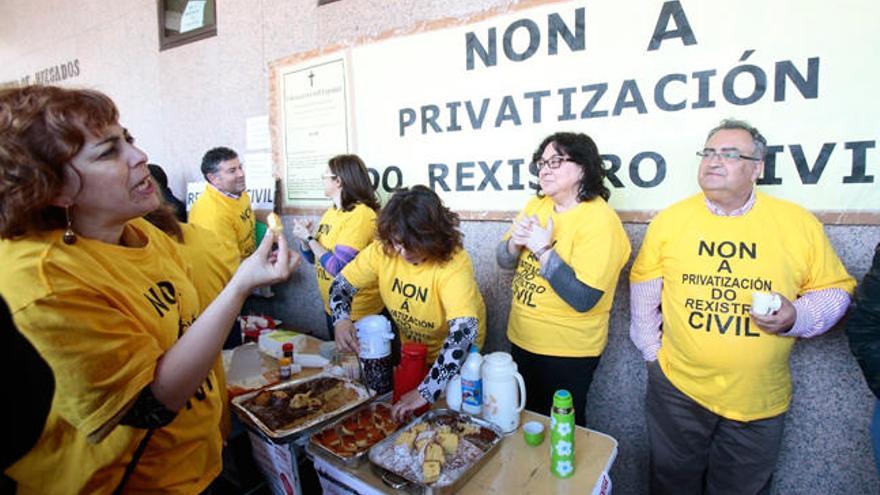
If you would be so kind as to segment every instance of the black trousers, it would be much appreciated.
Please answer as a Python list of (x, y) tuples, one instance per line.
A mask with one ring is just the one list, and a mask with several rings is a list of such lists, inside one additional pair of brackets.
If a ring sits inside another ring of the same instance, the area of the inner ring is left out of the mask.
[(647, 424), (650, 452), (650, 490), (652, 495), (749, 495), (769, 493), (781, 443), (785, 414), (759, 420), (745, 422), (728, 419), (709, 411), (678, 390), (665, 376), (657, 361), (648, 364), (648, 379), (646, 401)]
[(512, 344), (512, 356), (525, 383), (527, 396), (526, 409), (549, 416), (551, 411), (553, 396), (556, 390), (565, 389), (572, 394), (575, 413), (575, 423), (586, 428), (586, 398), (597, 366), (601, 357), (564, 357), (535, 354)]

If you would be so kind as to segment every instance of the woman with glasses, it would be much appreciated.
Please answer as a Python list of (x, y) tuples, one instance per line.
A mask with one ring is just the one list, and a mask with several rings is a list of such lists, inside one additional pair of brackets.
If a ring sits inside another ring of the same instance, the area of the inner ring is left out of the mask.
[[(330, 339), (334, 339), (334, 330), (330, 316), (329, 291), (332, 280), (362, 250), (375, 239), (377, 212), (380, 206), (378, 198), (372, 188), (366, 166), (358, 155), (337, 155), (330, 159), (322, 177), (325, 195), (334, 203), (321, 217), (317, 230), (313, 235), (311, 221), (295, 220), (292, 234), (299, 239), (304, 259), (316, 265), (316, 274), (319, 289), (323, 302)], [(356, 321), (365, 316), (382, 312), (384, 308), (376, 287), (367, 287), (359, 292), (353, 303), (351, 317)]]
[(336, 328), (336, 342), (340, 349), (357, 352), (358, 344), (351, 316), (351, 300), (365, 288), (378, 285), (380, 295), (399, 330), (402, 343), (416, 342), (428, 345), (426, 364), (431, 370), (419, 386), (406, 394), (394, 405), (392, 413), (399, 420), (429, 403), (435, 402), (451, 377), (458, 373), (471, 344), (481, 347), (485, 336), (485, 306), (475, 279), (471, 258), (463, 248), (458, 216), (442, 204), (438, 195), (425, 186), (417, 186), (395, 192), (381, 212), (378, 224), (378, 240), (370, 245), (335, 278), (330, 289), (330, 303)]
[(48, 418), (35, 447), (4, 472), (18, 484), (18, 493), (201, 493), (221, 471), (220, 399), (217, 380), (211, 368), (244, 301), (254, 287), (284, 281), (293, 269), (285, 238), (278, 236), (278, 254), (272, 255), (273, 236), (268, 236), (251, 257), (246, 258), (213, 303), (202, 309), (186, 263), (174, 241), (140, 217), (158, 207), (160, 198), (147, 166), (147, 156), (120, 127), (117, 106), (102, 92), (45, 86), (0, 90), (0, 253), (4, 276), (0, 278), (0, 293), (7, 300), (15, 325), (51, 368), (57, 381)]
[(577, 425), (585, 426), (586, 395), (607, 340), (609, 316), (619, 273), (630, 255), (630, 244), (618, 216), (607, 203), (610, 193), (604, 182), (605, 174), (596, 144), (586, 134), (561, 132), (545, 138), (533, 155), (539, 181), (538, 196), (529, 201), (497, 248), (496, 259), (501, 268), (516, 268), (512, 286), (513, 298), (508, 324), (508, 337), (512, 344), (512, 354), (527, 386), (527, 409), (549, 416), (554, 390), (567, 389), (573, 394)]

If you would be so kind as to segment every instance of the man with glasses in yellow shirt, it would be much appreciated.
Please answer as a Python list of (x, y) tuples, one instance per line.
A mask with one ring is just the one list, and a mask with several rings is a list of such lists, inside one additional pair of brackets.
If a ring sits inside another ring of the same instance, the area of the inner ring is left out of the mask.
[[(652, 494), (768, 494), (780, 447), (785, 414), (791, 402), (792, 389), (788, 359), (796, 338), (812, 338), (830, 329), (845, 313), (855, 284), (835, 253), (819, 221), (803, 208), (756, 191), (754, 185), (763, 172), (766, 141), (757, 129), (743, 121), (726, 120), (710, 132), (699, 157), (698, 180), (702, 192), (668, 207), (652, 220), (631, 272), (631, 338), (648, 363), (646, 409), (650, 451), (650, 482)], [(753, 292), (767, 292), (779, 297), (779, 307), (765, 315), (751, 308)]]

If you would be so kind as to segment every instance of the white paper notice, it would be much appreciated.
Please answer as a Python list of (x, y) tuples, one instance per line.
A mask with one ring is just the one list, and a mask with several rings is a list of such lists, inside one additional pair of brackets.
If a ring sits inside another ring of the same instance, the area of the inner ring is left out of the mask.
[(271, 148), (269, 125), (269, 118), (267, 114), (262, 116), (253, 117), (246, 119), (246, 148), (249, 150), (267, 150)]
[(260, 180), (258, 181), (272, 180), (273, 176), (273, 172), (272, 157), (270, 152), (266, 151), (264, 152), (252, 152), (244, 153), (242, 158), (244, 164), (244, 168), (248, 182), (252, 180)]
[(204, 24), (204, 13), (206, 2), (206, 0), (189, 0), (181, 17), (180, 33), (184, 33), (202, 27)]
[(283, 150), (286, 191), (286, 201), (325, 198), (321, 175), (331, 157), (348, 152), (349, 148), (347, 93), (345, 63), (343, 59), (337, 58), (292, 68), (282, 75), (283, 115)]

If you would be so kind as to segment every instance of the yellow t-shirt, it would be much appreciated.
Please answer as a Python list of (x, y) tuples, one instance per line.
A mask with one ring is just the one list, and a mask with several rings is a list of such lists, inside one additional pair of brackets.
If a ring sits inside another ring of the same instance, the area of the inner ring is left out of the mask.
[[(359, 203), (352, 210), (348, 212), (332, 207), (326, 211), (320, 220), (315, 239), (326, 249), (333, 252), (338, 245), (348, 246), (360, 252), (374, 240), (376, 231), (376, 212), (364, 204)], [(384, 307), (376, 286), (368, 286), (358, 291), (352, 304), (352, 320), (358, 320), (365, 316), (380, 313)], [(325, 312), (330, 315), (329, 298), (329, 289), (334, 277), (325, 271), (319, 260), (315, 259), (316, 273), (319, 291), (323, 300)]]
[[(200, 314), (221, 292), (237, 269), (241, 261), (236, 247), (231, 240), (221, 238), (213, 232), (195, 224), (180, 223), (185, 241), (179, 245), (184, 260), (190, 268), (191, 279), (196, 289), (200, 303)], [(218, 357), (212, 369), (216, 377), (221, 402), (223, 406), (220, 428), (224, 439), (228, 437), (231, 431), (231, 420), (222, 355)]]
[[(549, 218), (553, 218), (553, 233), (554, 249), (561, 259), (573, 269), (578, 280), (605, 293), (595, 306), (586, 312), (578, 312), (562, 299), (540, 273), (541, 264), (530, 250), (522, 249), (512, 284), (513, 297), (508, 323), (508, 338), (516, 345), (533, 353), (552, 356), (579, 357), (599, 356), (607, 345), (608, 321), (620, 271), (628, 260), (631, 250), (629, 240), (617, 215), (601, 197), (581, 204), (563, 213), (555, 213), (552, 199), (545, 197), (531, 199), (518, 217), (536, 215), (545, 228)], [(510, 239), (509, 231), (503, 239)]]
[[(19, 485), (19, 493), (110, 493), (121, 480), (124, 469), (145, 431), (118, 424), (101, 442), (90, 444), (86, 437), (108, 423), (153, 380), (158, 360), (197, 317), (199, 305), (197, 296), (175, 242), (140, 218), (126, 225), (126, 237), (137, 238), (143, 247), (122, 247), (80, 237), (74, 245), (64, 245), (61, 230), (0, 242), (0, 257), (4, 265), (4, 276), (0, 281), (0, 292), (9, 304), (17, 328), (31, 342), (52, 369), (56, 382), (52, 406), (43, 433), (34, 448), (5, 472)], [(210, 372), (202, 386), (170, 425), (157, 429), (127, 486), (126, 493), (199, 493), (220, 473), (219, 396), (214, 375)]]
[(184, 238), (184, 242), (179, 244), (183, 258), (191, 269), (191, 278), (197, 292), (200, 303), (200, 313), (213, 301), (226, 285), (239, 266), (241, 259), (236, 253), (236, 246), (228, 239), (220, 237), (214, 232), (199, 225), (188, 223), (180, 223)]
[(203, 192), (192, 206), (188, 219), (190, 223), (200, 225), (221, 237), (235, 240), (240, 258), (245, 258), (251, 255), (256, 249), (256, 230), (255, 218), (251, 207), (249, 195), (244, 191), (237, 200), (225, 195), (208, 183)]
[(448, 321), (455, 318), (466, 317), (476, 318), (478, 322), (477, 346), (481, 347), (485, 338), (485, 306), (477, 284), (469, 255), (463, 249), (456, 252), (451, 260), (445, 263), (424, 263), (417, 265), (409, 263), (399, 256), (387, 256), (383, 251), (381, 242), (377, 240), (372, 243), (342, 270), (341, 274), (357, 289), (378, 284), (381, 299), (395, 321), (403, 343), (412, 342), (424, 343), (428, 346), (427, 365), (433, 364), (449, 331)]
[(668, 378), (677, 388), (707, 409), (729, 419), (749, 421), (771, 417), (785, 412), (789, 407), (792, 391), (788, 359), (795, 339), (765, 333), (752, 324), (748, 315), (753, 291), (775, 291), (792, 301), (808, 291), (836, 288), (852, 293), (856, 282), (846, 271), (826, 237), (821, 223), (811, 214), (797, 205), (757, 192), (754, 207), (743, 216), (727, 217), (713, 215), (708, 209), (702, 192), (668, 208), (652, 221), (631, 272), (631, 282), (642, 282), (662, 277), (663, 344), (658, 354), (659, 364)]

